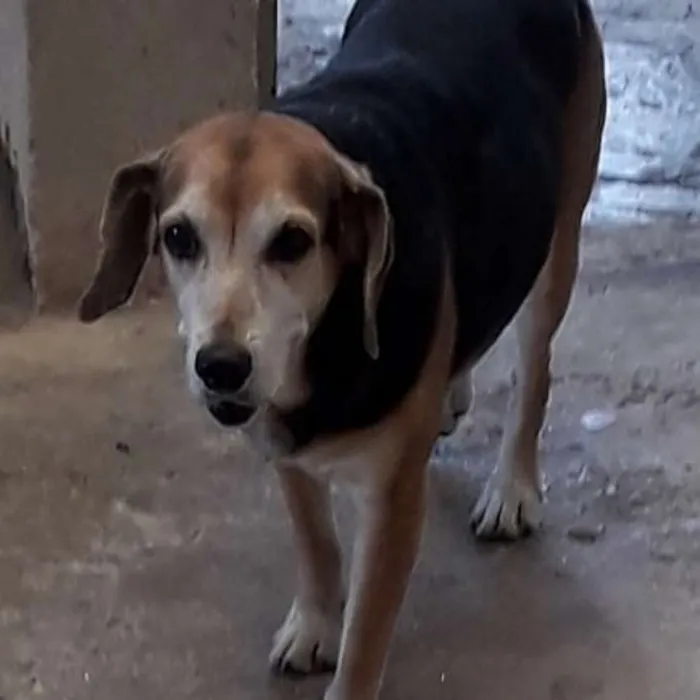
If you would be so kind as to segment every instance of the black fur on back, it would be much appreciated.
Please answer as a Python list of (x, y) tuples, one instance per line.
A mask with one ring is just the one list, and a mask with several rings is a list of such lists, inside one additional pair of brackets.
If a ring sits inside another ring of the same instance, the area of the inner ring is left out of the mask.
[(306, 365), (312, 395), (307, 404), (280, 417), (297, 449), (320, 437), (370, 426), (397, 406), (416, 381), (425, 360), (435, 329), (445, 267), (448, 263), (455, 284), (458, 321), (453, 370), (479, 357), (503, 330), (527, 296), (545, 260), (553, 232), (561, 167), (563, 109), (576, 84), (578, 61), (594, 21), (584, 0), (357, 0), (348, 20), (340, 51), (316, 78), (278, 98), (272, 110), (302, 119), (321, 131), (340, 152), (369, 167), (378, 185), (384, 189), (395, 224), (395, 258), (378, 309), (380, 359), (372, 361), (362, 347), (362, 270), (347, 268), (325, 314), (309, 340)]

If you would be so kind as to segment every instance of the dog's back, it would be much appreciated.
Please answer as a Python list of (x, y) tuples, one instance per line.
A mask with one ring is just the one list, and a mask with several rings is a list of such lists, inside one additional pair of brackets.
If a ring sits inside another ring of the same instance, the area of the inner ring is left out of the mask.
[[(511, 86), (507, 81), (515, 64), (529, 63), (563, 96), (569, 93), (575, 79), (578, 50), (576, 37), (581, 37), (591, 19), (589, 5), (582, 0), (507, 0), (496, 3), (476, 0), (357, 0), (347, 20), (343, 36), (344, 54), (336, 60), (346, 70), (354, 52), (346, 50), (351, 46), (355, 47), (361, 63), (373, 56), (385, 56), (390, 45), (421, 63), (422, 68), (431, 72), (431, 81), (442, 82), (454, 94), (463, 93), (467, 86), (465, 76), (472, 88), (481, 88), (492, 93), (499, 87), (508, 90)], [(479, 76), (472, 72), (479, 65), (487, 69)], [(490, 61), (491, 67), (484, 66), (484, 61)], [(493, 84), (496, 77), (500, 85)]]
[[(562, 124), (566, 103), (575, 87), (580, 57), (592, 28), (592, 16), (583, 0), (359, 0), (349, 17), (340, 52), (314, 81), (281, 97), (275, 109), (306, 120), (321, 131), (344, 154), (367, 165), (385, 192), (396, 224), (396, 253), (379, 310), (382, 358), (369, 367), (359, 346), (353, 351), (350, 293), (337, 299), (338, 314), (331, 308), (317, 335), (314, 358), (335, 357), (352, 387), (361, 375), (368, 384), (364, 407), (356, 403), (344, 418), (323, 403), (322, 417), (336, 413), (337, 421), (328, 431), (374, 422), (405, 394), (422, 366), (432, 334), (448, 253), (455, 283), (458, 321), (454, 369), (477, 357), (499, 335), (525, 299), (546, 259), (554, 228), (562, 160)], [(336, 369), (309, 364), (313, 386), (332, 385), (335, 398), (345, 392), (328, 378)]]
[(364, 100), (371, 91), (371, 75), (387, 75), (389, 63), (403, 79), (378, 80), (374, 94), (379, 101), (391, 101), (410, 126), (413, 143), (432, 164), (454, 220), (449, 225), (462, 323), (458, 337), (457, 364), (480, 352), (503, 328), (525, 296), (545, 258), (553, 229), (561, 158), (560, 135), (563, 111), (576, 83), (582, 47), (590, 37), (593, 21), (588, 4), (579, 0), (438, 0), (359, 0), (348, 19), (343, 50), (328, 74), (364, 73)]

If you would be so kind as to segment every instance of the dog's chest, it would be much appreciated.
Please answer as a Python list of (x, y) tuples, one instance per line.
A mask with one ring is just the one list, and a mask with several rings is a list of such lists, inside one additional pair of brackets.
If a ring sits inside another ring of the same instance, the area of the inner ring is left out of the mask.
[(311, 476), (325, 481), (344, 482), (350, 485), (368, 484), (377, 479), (381, 479), (387, 465), (393, 463), (398, 445), (392, 421), (388, 420), (369, 428), (314, 441), (309, 446), (290, 454), (284, 429), (268, 414), (261, 412), (241, 430), (249, 445), (261, 460), (280, 466), (293, 466), (302, 469)]
[(340, 483), (353, 487), (365, 487), (382, 480), (384, 474), (393, 462), (396, 445), (391, 432), (374, 427), (351, 435), (345, 435), (315, 443), (291, 457), (287, 456), (278, 460), (281, 466), (294, 466), (303, 470), (312, 477), (325, 481)]
[(369, 482), (381, 467), (378, 463), (378, 450), (371, 446), (358, 449), (349, 449), (337, 451), (332, 449), (315, 449), (309, 450), (294, 459), (293, 463), (315, 478), (327, 481), (345, 483), (349, 485), (360, 486)]

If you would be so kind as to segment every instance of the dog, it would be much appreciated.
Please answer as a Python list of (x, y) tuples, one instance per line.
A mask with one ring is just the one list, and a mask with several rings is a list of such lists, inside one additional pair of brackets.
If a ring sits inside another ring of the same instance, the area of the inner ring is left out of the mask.
[[(587, 0), (358, 0), (349, 15), (339, 51), (315, 78), (282, 94), (266, 110), (216, 115), (186, 130), (169, 145), (117, 169), (106, 198), (100, 228), (103, 243), (95, 275), (80, 303), (79, 318), (90, 323), (130, 300), (151, 250), (156, 246), (179, 309), (190, 388), (219, 424), (240, 430), (275, 467), (291, 517), (300, 557), (299, 589), (290, 611), (276, 637), (270, 659), (275, 669), (305, 673), (336, 670), (324, 700), (375, 700), (378, 696), (391, 638), (418, 552), (426, 504), (427, 466), (437, 436), (451, 432), (471, 403), (471, 370), (509, 324), (514, 324), (518, 348), (516, 381), (498, 462), (472, 514), (478, 536), (517, 539), (540, 525), (538, 440), (549, 396), (551, 345), (568, 307), (577, 272), (581, 221), (596, 178), (606, 110), (603, 43)], [(361, 515), (346, 595), (327, 484), (334, 479), (349, 485)]]

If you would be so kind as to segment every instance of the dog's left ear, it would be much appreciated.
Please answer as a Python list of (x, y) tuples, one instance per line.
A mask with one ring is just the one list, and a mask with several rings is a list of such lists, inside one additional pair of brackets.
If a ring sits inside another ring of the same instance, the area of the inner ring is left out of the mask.
[(364, 259), (364, 282), (363, 286), (364, 302), (364, 320), (363, 339), (366, 352), (375, 360), (379, 355), (379, 346), (377, 324), (377, 311), (382, 290), (393, 260), (394, 250), (393, 222), (383, 190), (374, 182), (368, 168), (338, 155), (345, 190), (341, 207), (342, 226), (346, 230), (345, 235), (353, 236), (351, 248), (361, 248)]
[(127, 302), (132, 296), (152, 248), (151, 236), (152, 222), (156, 208), (163, 152), (159, 151), (121, 167), (114, 173), (103, 209), (99, 230), (102, 247), (96, 271), (89, 287), (79, 302), (79, 319), (86, 323), (94, 321)]

